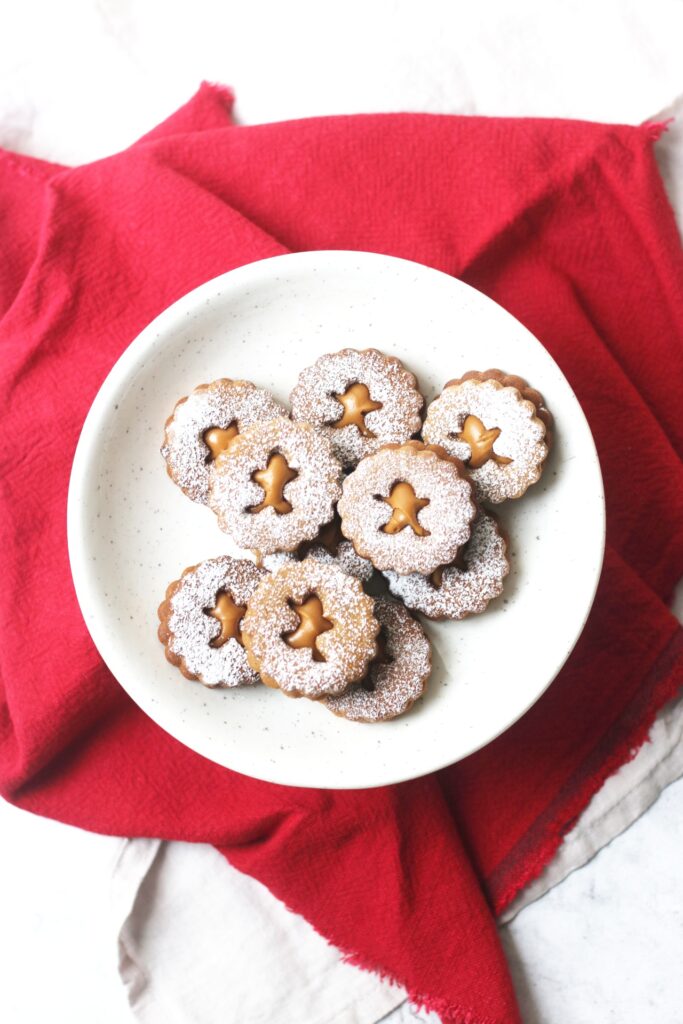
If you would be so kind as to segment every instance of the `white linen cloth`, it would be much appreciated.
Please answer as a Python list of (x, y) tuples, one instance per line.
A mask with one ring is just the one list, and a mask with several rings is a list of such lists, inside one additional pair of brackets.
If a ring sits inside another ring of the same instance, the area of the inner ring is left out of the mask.
[[(680, 47), (683, 36), (683, 5), (673, 2), (519, 3), (453, 4), (445, 0), (350, 2), (337, 8), (311, 3), (253, 5), (197, 0), (189, 7), (152, 0), (69, 0), (57, 6), (46, 0), (23, 0), (0, 38), (0, 144), (50, 159), (82, 163), (124, 146), (186, 99), (203, 76), (237, 86), (237, 115), (246, 123), (329, 113), (383, 110), (576, 117), (637, 123), (669, 109), (683, 89)], [(215, 1024), (371, 1024), (398, 1007), (389, 1019), (395, 1024), (416, 1020), (401, 991), (342, 962), (337, 952), (257, 883), (235, 872), (212, 848), (90, 836), (1, 807), (0, 825), (25, 843), (20, 853), (0, 843), (0, 897), (6, 926), (0, 931), (0, 1015), (16, 1024), (61, 1023)], [(591, 803), (549, 867), (517, 900), (506, 920), (561, 881), (639, 817), (669, 783), (683, 774), (683, 701), (667, 707), (638, 756), (613, 777)], [(525, 947), (524, 913), (503, 930), (526, 1020), (547, 1024), (591, 1024), (618, 1006), (619, 992), (611, 992), (609, 1007), (562, 983), (562, 964), (546, 964), (525, 979), (519, 951), (529, 947), (541, 962), (542, 946)], [(683, 225), (683, 129), (679, 121), (657, 146), (671, 200)], [(628, 998), (623, 1015), (645, 1024), (678, 1019), (683, 992), (668, 975), (671, 1011), (650, 1005), (647, 992), (619, 985)], [(70, 884), (67, 892), (56, 883), (42, 857), (46, 846)], [(657, 886), (657, 875), (642, 864), (642, 886)], [(621, 935), (625, 963), (638, 935)], [(39, 983), (33, 958), (17, 953), (41, 949)], [(683, 816), (683, 789), (678, 784), (671, 799)], [(642, 821), (641, 848), (647, 847), (646, 823)], [(659, 831), (657, 844), (664, 849), (666, 832)], [(573, 946), (563, 949), (569, 964)]]

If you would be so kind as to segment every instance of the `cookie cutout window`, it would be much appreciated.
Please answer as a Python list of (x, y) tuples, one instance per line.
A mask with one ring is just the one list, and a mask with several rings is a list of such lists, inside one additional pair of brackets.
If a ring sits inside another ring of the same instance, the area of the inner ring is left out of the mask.
[(250, 507), (249, 511), (255, 514), (271, 506), (277, 514), (286, 514), (292, 512), (292, 505), (284, 496), (284, 487), (299, 476), (296, 470), (291, 469), (284, 456), (279, 453), (273, 453), (269, 457), (267, 467), (252, 474), (252, 479), (264, 490), (264, 498), (259, 504)]
[(237, 424), (234, 420), (227, 428), (213, 427), (206, 430), (202, 436), (203, 441), (209, 449), (209, 453), (206, 458), (207, 463), (214, 461), (220, 453), (227, 449), (232, 441), (239, 433)]
[(430, 585), (436, 590), (440, 589), (443, 584), (443, 576), (444, 566), (439, 566), (428, 577)]
[(388, 534), (397, 534), (406, 527), (410, 527), (416, 536), (427, 536), (431, 535), (420, 523), (418, 519), (418, 513), (430, 504), (429, 499), (418, 498), (412, 486), (408, 482), (401, 481), (394, 484), (388, 498), (382, 498), (392, 509), (392, 515), (389, 521), (382, 527), (382, 531)]
[(241, 621), (246, 611), (246, 605), (238, 605), (228, 591), (219, 591), (216, 597), (215, 607), (204, 610), (206, 614), (218, 620), (221, 628), (219, 635), (210, 642), (210, 647), (220, 648), (230, 639), (235, 639), (242, 645), (241, 632)]
[(494, 444), (501, 433), (501, 429), (497, 427), (487, 428), (477, 416), (471, 414), (466, 417), (462, 430), (454, 439), (468, 443), (471, 453), (467, 463), (471, 469), (478, 469), (491, 459), (499, 465), (507, 465), (514, 461), (510, 458), (499, 455), (493, 449)]
[(383, 406), (381, 402), (373, 401), (367, 386), (360, 382), (356, 382), (347, 388), (346, 392), (339, 394), (335, 393), (333, 397), (343, 406), (343, 413), (340, 419), (336, 421), (331, 425), (338, 429), (351, 425), (356, 426), (363, 437), (374, 438), (375, 434), (368, 428), (365, 422), (365, 417), (368, 413), (380, 410)]
[(299, 604), (292, 603), (291, 606), (299, 618), (299, 625), (294, 631), (285, 635), (284, 639), (289, 646), (296, 649), (309, 648), (315, 661), (324, 661), (325, 659), (317, 647), (317, 639), (323, 633), (333, 629), (333, 623), (324, 616), (322, 603), (317, 595), (313, 594)]

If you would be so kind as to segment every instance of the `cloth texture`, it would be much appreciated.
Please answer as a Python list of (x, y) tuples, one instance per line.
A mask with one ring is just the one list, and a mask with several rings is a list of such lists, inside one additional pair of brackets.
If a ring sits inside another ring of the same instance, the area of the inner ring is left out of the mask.
[[(324, 942), (300, 916), (289, 912), (264, 886), (235, 870), (210, 846), (134, 838), (121, 843), (112, 878), (112, 921), (117, 938), (119, 972), (134, 1018), (142, 1024), (193, 1020), (197, 1024), (212, 1024), (218, 1017), (226, 1024), (241, 1024), (245, 1021), (276, 1021), (280, 1024), (378, 1024), (414, 1024), (422, 1019), (437, 1024), (436, 1016), (420, 1014), (405, 1001), (405, 991), (341, 961), (338, 952)], [(518, 912), (543, 895), (635, 821), (669, 783), (683, 775), (683, 699), (681, 695), (660, 711), (647, 742), (596, 793), (542, 874), (525, 888), (499, 918), (503, 940), (511, 941), (506, 925)], [(188, 947), (196, 953), (188, 960)]]
[[(655, 713), (681, 686), (681, 629), (664, 604), (683, 570), (680, 390), (683, 324), (680, 242), (651, 152), (660, 128), (598, 125), (577, 122), (400, 115), (325, 118), (244, 128), (229, 123), (229, 94), (206, 85), (187, 106), (125, 153), (83, 167), (64, 169), (4, 152), (0, 158), (0, 200), (5, 240), (0, 331), (4, 403), (2, 546), (4, 636), (1, 656), (0, 783), (5, 797), (29, 810), (101, 832), (211, 842), (240, 870), (255, 877), (357, 963), (403, 984), (414, 999), (456, 1022), (516, 1021), (519, 1017), (493, 919), (546, 864), (593, 793), (645, 740)], [(70, 585), (64, 518), (69, 469), (80, 426), (97, 389), (121, 351), (150, 319), (191, 287), (238, 265), (292, 249), (365, 249), (411, 258), (461, 278), (502, 303), (540, 338), (568, 376), (591, 422), (604, 471), (608, 513), (608, 549), (596, 603), (577, 649), (552, 687), (521, 721), (487, 748), (432, 777), (363, 793), (298, 790), (252, 781), (205, 761), (161, 731), (136, 708), (107, 672), (90, 643)], [(46, 592), (50, 594), (50, 629), (35, 629)]]
[[(134, 840), (123, 843), (112, 880), (113, 910), (121, 924), (118, 935), (119, 971), (135, 1019), (145, 1024), (198, 1022), (283, 1022), (339, 1024), (374, 1024), (404, 1000), (404, 991), (340, 960), (336, 949), (324, 941), (302, 917), (290, 913), (262, 884), (235, 870), (210, 846), (153, 840)], [(220, 936), (220, 941), (206, 944), (206, 935)], [(201, 956), (188, 959), (188, 949), (201, 951)]]

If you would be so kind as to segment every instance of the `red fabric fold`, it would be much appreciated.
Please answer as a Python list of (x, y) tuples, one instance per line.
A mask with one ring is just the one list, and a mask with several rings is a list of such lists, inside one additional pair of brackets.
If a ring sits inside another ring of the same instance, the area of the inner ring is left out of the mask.
[[(644, 742), (655, 712), (683, 683), (681, 630), (664, 605), (683, 569), (680, 382), (683, 378), (683, 259), (676, 228), (653, 161), (653, 129), (553, 121), (398, 115), (339, 117), (241, 128), (230, 121), (231, 94), (205, 85), (178, 113), (122, 154), (72, 170), (0, 152), (0, 209), (7, 259), (0, 275), (0, 353), (4, 388), (0, 565), (5, 583), (0, 598), (4, 626), (0, 656), (0, 785), (4, 796), (24, 808), (97, 831), (213, 842), (236, 867), (257, 878), (360, 965), (396, 980), (448, 1022), (515, 1022), (519, 1015), (492, 918), (541, 870), (598, 786)], [(178, 744), (137, 709), (104, 668), (86, 633), (70, 582), (64, 519), (70, 461), (88, 405), (114, 361), (147, 321), (190, 288), (235, 266), (292, 249), (368, 249), (414, 259), (462, 278), (506, 306), (542, 340), (566, 373), (589, 417), (601, 457), (608, 499), (608, 554), (593, 613), (573, 656), (548, 692), (520, 722), (484, 750), (433, 777), (369, 792), (326, 792), (272, 786), (221, 769)], [(53, 595), (49, 631), (35, 625), (46, 594)]]

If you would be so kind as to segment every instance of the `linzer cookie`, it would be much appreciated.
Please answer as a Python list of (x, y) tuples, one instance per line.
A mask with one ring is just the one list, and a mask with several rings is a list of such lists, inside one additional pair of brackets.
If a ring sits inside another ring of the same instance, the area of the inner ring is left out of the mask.
[[(169, 661), (188, 677), (214, 687), (262, 682), (290, 696), (318, 700), (338, 716), (357, 722), (380, 722), (402, 715), (423, 693), (432, 667), (428, 636), (408, 608), (434, 619), (458, 620), (482, 612), (502, 591), (508, 571), (507, 540), (491, 513), (482, 512), (476, 498), (495, 503), (519, 497), (540, 478), (551, 442), (553, 421), (541, 395), (520, 378), (498, 370), (472, 371), (449, 383), (428, 410), (420, 441), (412, 439), (420, 428), (423, 400), (414, 377), (397, 359), (373, 350), (345, 350), (323, 356), (301, 373), (292, 394), (293, 419), (269, 394), (244, 381), (219, 380), (200, 387), (179, 402), (167, 423), (163, 452), (171, 478), (195, 501), (207, 503), (232, 541), (256, 554), (257, 564), (225, 556), (189, 568), (168, 589), (159, 611), (159, 635)], [(393, 598), (367, 596), (376, 568), (384, 574)]]
[(509, 571), (506, 541), (492, 516), (482, 513), (473, 525), (471, 538), (463, 549), (458, 564), (440, 568), (428, 576), (415, 573), (402, 576), (390, 571), (385, 574), (391, 592), (402, 599), (407, 607), (418, 611), (432, 619), (462, 619), (469, 615), (483, 612), (491, 600), (499, 596), (503, 589), (503, 582)]
[(360, 582), (333, 566), (308, 558), (303, 561), (284, 564), (277, 572), (264, 576), (251, 599), (241, 627), (249, 663), (267, 685), (278, 688), (290, 696), (317, 699), (327, 695), (339, 695), (351, 684), (364, 676), (370, 661), (376, 653), (376, 639), (380, 626), (373, 613), (373, 600), (364, 593)]
[(387, 443), (402, 443), (419, 431), (424, 400), (417, 387), (417, 379), (396, 358), (385, 355), (375, 349), (362, 350), (345, 349), (339, 352), (324, 355), (312, 366), (302, 371), (290, 397), (293, 419), (308, 422), (320, 428), (329, 437), (335, 453), (345, 467), (354, 467), (359, 460)]
[(231, 687), (259, 682), (257, 673), (249, 666), (241, 635), (241, 623), (248, 601), (259, 582), (267, 573), (249, 561), (235, 559), (227, 555), (205, 561), (184, 571), (181, 578), (170, 584), (158, 611), (160, 622), (158, 633), (160, 641), (164, 644), (166, 656), (188, 679), (197, 680), (211, 687)]
[(161, 452), (166, 462), (168, 474), (187, 496), (199, 503), (207, 503), (211, 466), (217, 457), (245, 427), (255, 422), (287, 415), (287, 411), (266, 391), (247, 381), (235, 381), (228, 379), (220, 379), (208, 384), (197, 386), (188, 397), (180, 399), (166, 423), (164, 441)]
[(335, 515), (334, 519), (323, 527), (313, 542), (306, 542), (295, 552), (278, 552), (264, 557), (261, 564), (272, 573), (287, 561), (301, 560), (307, 556), (336, 566), (349, 575), (353, 576), (365, 583), (369, 581), (375, 569), (370, 561), (359, 556), (356, 552), (352, 543), (342, 537), (340, 519)]
[(441, 445), (466, 464), (476, 488), (477, 497), (495, 504), (520, 497), (540, 478), (549, 449), (552, 419), (540, 393), (529, 387), (523, 379), (494, 369), (482, 372), (472, 371), (446, 385), (441, 395), (429, 405), (422, 433), (424, 441)]
[(413, 440), (402, 445), (388, 445), (363, 460), (343, 483), (343, 495), (338, 505), (344, 535), (353, 542), (356, 552), (382, 571), (390, 569), (402, 574), (417, 572), (428, 575), (439, 566), (453, 561), (470, 536), (470, 525), (477, 511), (472, 495), (472, 487), (459, 460), (448, 455), (444, 449)]
[(324, 697), (323, 702), (330, 711), (352, 721), (373, 723), (392, 719), (406, 712), (424, 692), (431, 670), (431, 645), (422, 627), (401, 604), (386, 597), (377, 597), (375, 601), (374, 613), (381, 626), (378, 645), (380, 649), (370, 665), (368, 672), (362, 681), (352, 686), (338, 697)]
[(293, 551), (304, 541), (314, 539), (322, 525), (332, 520), (335, 503), (340, 495), (341, 466), (332, 453), (330, 441), (309, 424), (295, 423), (281, 417), (273, 420), (256, 423), (242, 431), (216, 459), (210, 481), (208, 504), (217, 516), (220, 527), (241, 547), (252, 549), (260, 556), (279, 551)]

